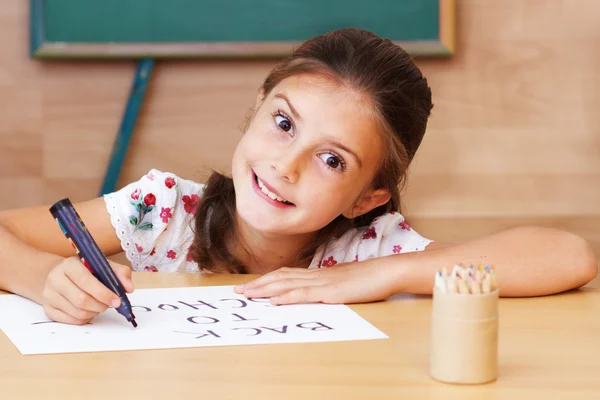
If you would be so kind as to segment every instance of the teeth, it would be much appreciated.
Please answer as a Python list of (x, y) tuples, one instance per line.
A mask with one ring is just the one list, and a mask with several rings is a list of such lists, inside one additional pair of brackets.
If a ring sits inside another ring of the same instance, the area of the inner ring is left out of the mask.
[(262, 192), (268, 196), (270, 198), (274, 200), (277, 200), (281, 202), (285, 202), (289, 203), (289, 202), (281, 197), (269, 191), (261, 180), (257, 176), (257, 179), (258, 185)]

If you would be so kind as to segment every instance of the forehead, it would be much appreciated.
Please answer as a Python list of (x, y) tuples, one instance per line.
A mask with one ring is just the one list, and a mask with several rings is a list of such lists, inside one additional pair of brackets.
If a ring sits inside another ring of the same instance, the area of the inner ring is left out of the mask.
[(270, 100), (281, 101), (274, 97), (278, 94), (284, 94), (299, 114), (302, 120), (300, 127), (319, 134), (322, 138), (338, 141), (349, 147), (363, 160), (363, 164), (372, 160), (376, 162), (380, 156), (381, 140), (373, 108), (369, 98), (365, 95), (347, 86), (325, 77), (314, 75), (296, 75), (285, 79), (277, 85), (269, 95)]
[[(317, 109), (324, 107), (330, 112), (334, 112), (342, 114), (359, 112), (370, 119), (372, 113), (371, 107), (367, 100), (367, 96), (362, 94), (346, 85), (333, 79), (319, 75), (299, 74), (287, 78), (281, 81), (273, 90), (271, 96), (280, 93), (284, 93), (289, 97), (293, 96), (295, 101), (306, 106), (308, 110)], [(311, 104), (318, 104), (318, 106), (308, 107)]]

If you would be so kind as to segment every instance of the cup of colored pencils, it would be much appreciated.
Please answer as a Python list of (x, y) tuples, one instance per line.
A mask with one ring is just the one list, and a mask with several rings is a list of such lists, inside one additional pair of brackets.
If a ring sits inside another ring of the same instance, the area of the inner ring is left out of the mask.
[(469, 266), (455, 265), (450, 274), (446, 268), (436, 272), (433, 294), (431, 341), (430, 375), (436, 380), (448, 383), (471, 384), (478, 384), (494, 381), (497, 377), (498, 323), (498, 303), (499, 293), (494, 266)]

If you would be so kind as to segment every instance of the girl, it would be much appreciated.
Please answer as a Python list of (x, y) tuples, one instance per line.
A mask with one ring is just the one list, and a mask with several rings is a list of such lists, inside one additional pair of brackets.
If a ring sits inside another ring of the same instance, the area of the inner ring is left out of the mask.
[[(596, 275), (597, 264), (588, 244), (570, 233), (526, 226), (458, 245), (443, 245), (421, 236), (406, 223), (400, 211), (399, 188), (423, 137), (432, 106), (430, 87), (409, 56), (393, 43), (360, 29), (343, 29), (310, 39), (274, 69), (261, 86), (254, 111), (232, 158), (232, 178), (214, 173), (205, 186), (155, 169), (117, 192), (75, 206), (104, 253), (110, 255), (124, 250), (135, 271), (197, 271), (266, 274), (260, 278), (235, 290), (249, 297), (270, 297), (275, 304), (305, 301), (338, 302), (364, 302), (384, 299), (394, 293), (431, 293), (435, 268), (461, 263), (495, 264), (503, 296), (533, 296), (559, 292), (584, 285)], [(118, 307), (119, 299), (95, 279), (77, 259), (46, 207), (0, 212), (0, 288), (22, 295), (42, 304), (47, 315), (56, 321), (82, 325), (109, 306)], [(133, 290), (130, 267), (111, 263), (128, 292)]]

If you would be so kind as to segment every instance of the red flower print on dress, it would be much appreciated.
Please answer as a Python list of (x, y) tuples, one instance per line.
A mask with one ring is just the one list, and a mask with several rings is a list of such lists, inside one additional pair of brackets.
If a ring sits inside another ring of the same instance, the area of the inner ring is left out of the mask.
[(397, 213), (394, 211), (390, 211), (389, 213), (390, 215), (394, 215)]
[(145, 205), (148, 206), (155, 205), (156, 203), (156, 198), (154, 194), (150, 193), (146, 195), (143, 200)]
[(160, 216), (162, 220), (162, 222), (167, 223), (172, 216), (171, 212), (171, 208), (167, 208), (161, 207), (161, 211)]
[(320, 266), (323, 267), (329, 267), (333, 266), (338, 263), (337, 262), (332, 255), (326, 260), (324, 260), (322, 261)]
[(136, 249), (139, 252), (137, 253), (142, 253), (143, 249), (142, 246), (141, 246), (136, 243), (135, 245)]
[(399, 223), (399, 226), (401, 226), (403, 230), (411, 231), (411, 227), (404, 221), (403, 221)]
[(149, 255), (151, 256), (155, 254), (156, 252), (154, 247)]
[(177, 254), (175, 251), (171, 250), (170, 249), (167, 253), (166, 257), (172, 259), (173, 261), (176, 257), (176, 253)]
[(394, 245), (393, 248), (393, 253), (396, 254), (400, 253), (402, 251), (402, 247), (398, 245)]
[(144, 222), (144, 218), (149, 212), (153, 210), (156, 200), (155, 196), (150, 193), (142, 198), (143, 194), (141, 190), (138, 188), (129, 196), (131, 197), (130, 204), (134, 207), (136, 212), (129, 216), (129, 223), (135, 227), (135, 231), (140, 230), (148, 231), (153, 229), (153, 223), (148, 221)]
[(154, 180), (154, 176), (155, 177), (153, 173), (151, 171), (147, 176), (149, 180)]
[(374, 227), (371, 227), (363, 233), (362, 237), (363, 241), (365, 239), (375, 239), (377, 236), (376, 231)]
[(185, 211), (189, 214), (193, 214), (197, 211), (196, 210), (201, 197), (196, 194), (191, 194), (193, 195), (184, 195), (182, 198), (183, 204), (184, 202), (184, 207)]
[(141, 189), (137, 188), (132, 192), (130, 196), (132, 200), (138, 200), (141, 193)]
[(144, 271), (151, 272), (158, 272), (158, 271), (157, 267), (153, 266), (145, 266), (144, 269)]
[(358, 254), (357, 254), (352, 262), (358, 262)]
[(165, 184), (169, 189), (176, 185), (176, 183), (175, 179), (171, 177), (167, 177), (165, 180)]

